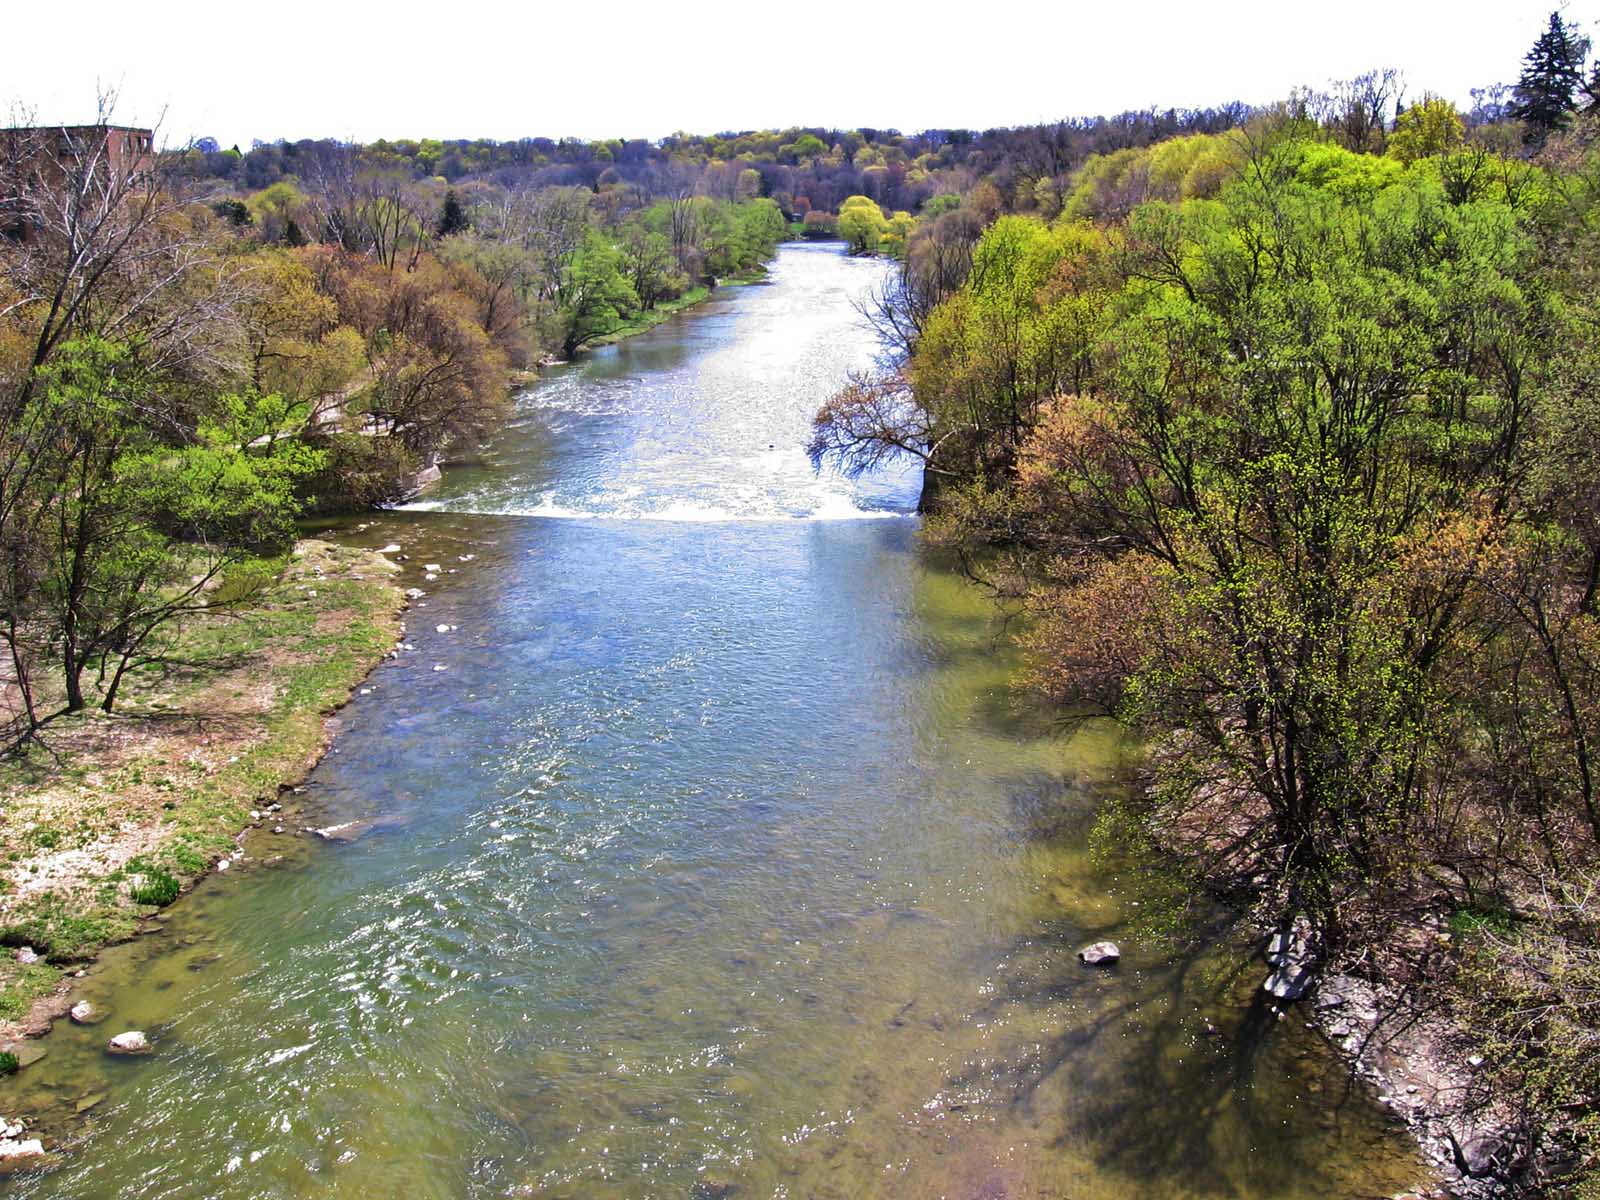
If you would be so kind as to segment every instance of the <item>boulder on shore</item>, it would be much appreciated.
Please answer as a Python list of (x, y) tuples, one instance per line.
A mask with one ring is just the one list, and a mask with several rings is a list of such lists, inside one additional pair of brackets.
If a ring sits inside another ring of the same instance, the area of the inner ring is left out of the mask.
[(1501, 1138), (1491, 1133), (1474, 1134), (1459, 1142), (1452, 1132), (1449, 1136), (1451, 1150), (1457, 1166), (1466, 1175), (1473, 1178), (1483, 1178), (1495, 1174), (1504, 1164), (1504, 1160), (1508, 1157), (1506, 1144)]
[(153, 1049), (145, 1033), (141, 1031), (128, 1031), (112, 1037), (108, 1044), (108, 1052), (118, 1055), (136, 1055), (149, 1053)]
[(1082, 962), (1088, 965), (1110, 965), (1116, 963), (1120, 958), (1120, 949), (1114, 942), (1106, 941), (1101, 941), (1085, 947), (1079, 951), (1078, 956)]

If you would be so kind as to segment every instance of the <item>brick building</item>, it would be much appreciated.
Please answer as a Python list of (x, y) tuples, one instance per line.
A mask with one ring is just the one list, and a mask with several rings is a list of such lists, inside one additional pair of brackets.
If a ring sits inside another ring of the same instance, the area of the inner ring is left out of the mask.
[(76, 126), (44, 126), (0, 129), (0, 234), (14, 238), (28, 236), (28, 195), (42, 188), (48, 189), (71, 177), (81, 178), (87, 168), (104, 183), (119, 189), (156, 165), (152, 129), (95, 124)]

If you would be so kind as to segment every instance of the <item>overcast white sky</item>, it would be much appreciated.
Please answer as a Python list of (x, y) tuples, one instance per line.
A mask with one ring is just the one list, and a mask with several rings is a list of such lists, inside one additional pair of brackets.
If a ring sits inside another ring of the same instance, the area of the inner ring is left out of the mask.
[[(701, 132), (799, 125), (919, 129), (948, 126), (985, 128), (1142, 107), (1278, 100), (1295, 84), (1321, 85), (1380, 65), (1403, 68), (1412, 93), (1431, 89), (1464, 103), (1470, 87), (1516, 79), (1522, 57), (1545, 24), (1553, 0), (1094, 0), (963, 0), (903, 4), (666, 0), (654, 3), (434, 0), (425, 3), (281, 0), (266, 5), (158, 0), (143, 4), (12, 0), (6, 6), (0, 105), (19, 102), (50, 123), (92, 120), (97, 83), (120, 86), (119, 120), (149, 125), (165, 112), (161, 130), (169, 143), (210, 134), (225, 145), (286, 137), (660, 137), (679, 129)], [(1576, 0), (1560, 7), (1586, 31), (1599, 34), (1600, 0)]]

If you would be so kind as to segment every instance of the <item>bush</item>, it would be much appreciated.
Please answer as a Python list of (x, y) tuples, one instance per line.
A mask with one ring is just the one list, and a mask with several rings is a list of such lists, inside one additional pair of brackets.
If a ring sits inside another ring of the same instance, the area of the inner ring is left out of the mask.
[(20, 1064), (16, 1055), (10, 1052), (0, 1052), (0, 1075), (9, 1075), (15, 1073), (19, 1068)]

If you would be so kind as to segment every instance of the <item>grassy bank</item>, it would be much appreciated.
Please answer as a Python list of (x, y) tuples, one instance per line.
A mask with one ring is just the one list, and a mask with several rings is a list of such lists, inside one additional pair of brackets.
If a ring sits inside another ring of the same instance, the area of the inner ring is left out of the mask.
[(305, 540), (262, 592), (235, 610), (194, 617), (181, 629), (167, 662), (140, 670), (126, 681), (116, 714), (93, 709), (56, 720), (45, 729), (43, 746), (0, 764), (0, 943), (36, 950), (42, 961), (24, 965), (10, 952), (0, 959), (0, 1041), (44, 1027), (64, 968), (135, 932), (140, 923), (235, 848), (235, 839), (257, 810), (306, 773), (326, 746), (325, 716), (340, 705), (396, 640), (403, 597), (391, 580), (395, 567), (377, 554)]
[[(675, 299), (657, 304), (655, 308), (635, 314), (615, 330), (591, 343), (587, 348), (591, 349), (616, 343), (659, 326), (680, 313), (697, 306), (710, 298), (714, 290), (704, 286), (696, 286)], [(766, 273), (764, 268), (758, 272), (719, 281), (718, 287), (744, 286), (765, 281)]]

